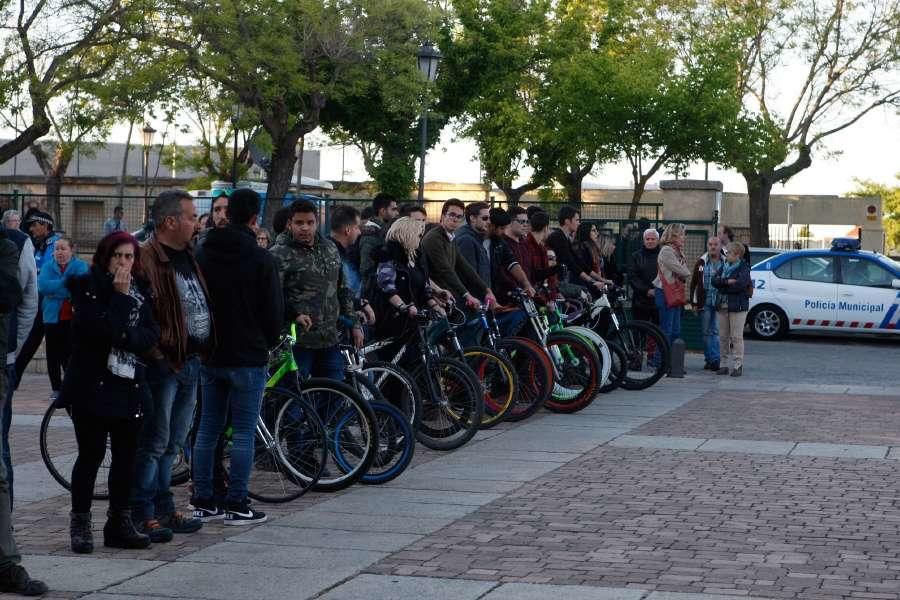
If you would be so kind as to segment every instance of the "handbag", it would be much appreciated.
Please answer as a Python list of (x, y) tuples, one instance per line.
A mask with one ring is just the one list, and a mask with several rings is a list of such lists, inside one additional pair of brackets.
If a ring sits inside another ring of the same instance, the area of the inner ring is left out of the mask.
[(669, 283), (661, 271), (658, 267), (658, 275), (661, 283), (665, 298), (666, 308), (677, 308), (685, 305), (685, 282), (676, 279), (676, 282)]

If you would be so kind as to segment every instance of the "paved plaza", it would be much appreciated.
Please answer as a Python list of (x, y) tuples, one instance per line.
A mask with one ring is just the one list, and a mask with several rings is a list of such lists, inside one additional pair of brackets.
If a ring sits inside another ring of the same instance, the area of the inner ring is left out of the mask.
[[(900, 388), (894, 385), (900, 365), (900, 344), (875, 340), (802, 338), (779, 343), (748, 342), (744, 378), (720, 377), (700, 370), (703, 356), (689, 355), (686, 379), (667, 379), (645, 392), (617, 391), (600, 397), (587, 409), (571, 416), (540, 413), (527, 421), (480, 432), (473, 442), (454, 453), (435, 453), (418, 446), (414, 466), (395, 481), (380, 487), (357, 486), (336, 495), (310, 493), (291, 504), (262, 506), (270, 515), (268, 523), (243, 529), (208, 523), (200, 532), (142, 551), (109, 551), (100, 544), (93, 555), (77, 556), (68, 551), (68, 495), (47, 475), (38, 450), (38, 426), (49, 390), (44, 377), (30, 376), (17, 396), (11, 441), (16, 469), (14, 525), (26, 567), (54, 590), (46, 597), (133, 600), (137, 598), (377, 600), (381, 599), (490, 600), (719, 600), (723, 598), (823, 599), (827, 598), (900, 599)], [(96, 533), (102, 527), (104, 506), (99, 502), (94, 511)], [(185, 504), (188, 487), (180, 487), (177, 496)]]

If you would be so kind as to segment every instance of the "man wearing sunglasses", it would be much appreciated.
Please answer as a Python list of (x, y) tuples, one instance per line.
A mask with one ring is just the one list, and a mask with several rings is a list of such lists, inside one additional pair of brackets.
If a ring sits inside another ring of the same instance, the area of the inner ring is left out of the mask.
[(441, 287), (452, 292), (458, 301), (464, 302), (467, 307), (476, 310), (481, 308), (483, 298), (489, 305), (496, 302), (496, 298), (478, 273), (461, 255), (457, 246), (453, 243), (456, 233), (464, 219), (465, 205), (458, 199), (453, 198), (445, 202), (442, 209), (440, 224), (427, 233), (422, 239), (420, 247), (427, 260), (431, 279)]

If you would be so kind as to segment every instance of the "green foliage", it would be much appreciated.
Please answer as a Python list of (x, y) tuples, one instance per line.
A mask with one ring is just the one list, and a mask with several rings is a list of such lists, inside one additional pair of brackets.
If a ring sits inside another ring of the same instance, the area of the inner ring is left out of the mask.
[[(886, 236), (886, 247), (895, 251), (900, 250), (900, 184), (894, 186), (869, 180), (863, 180), (855, 179), (856, 187), (847, 195), (861, 197), (880, 197), (882, 202), (883, 223)], [(900, 173), (894, 178), (900, 181)]]

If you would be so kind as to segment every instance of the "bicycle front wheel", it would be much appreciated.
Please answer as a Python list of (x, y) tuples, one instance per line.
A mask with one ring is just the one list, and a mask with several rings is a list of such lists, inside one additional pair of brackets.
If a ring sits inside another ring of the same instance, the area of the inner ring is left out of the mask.
[(513, 337), (500, 340), (499, 347), (504, 353), (512, 364), (518, 379), (518, 391), (514, 404), (507, 413), (505, 419), (511, 421), (520, 421), (532, 415), (549, 399), (553, 389), (553, 365), (548, 356), (537, 343), (527, 338)]
[[(71, 479), (72, 469), (78, 454), (78, 449), (73, 422), (71, 418), (71, 408), (61, 408), (51, 405), (46, 411), (41, 422), (39, 434), (39, 440), (41, 455), (47, 469), (51, 476), (66, 490), (71, 490)], [(106, 453), (98, 471), (94, 488), (93, 496), (94, 500), (105, 500), (109, 498), (108, 481), (108, 476), (111, 463), (111, 453), (107, 436)]]
[(550, 399), (545, 403), (545, 407), (554, 412), (569, 413), (576, 412), (590, 405), (599, 391), (600, 385), (601, 364), (592, 344), (579, 336), (562, 332), (552, 332), (548, 337), (546, 345), (549, 357), (554, 366), (554, 389)]
[(417, 430), (421, 418), (422, 402), (418, 387), (406, 370), (391, 363), (366, 360), (361, 371), (379, 390), (388, 402), (407, 416), (413, 431)]
[(505, 416), (514, 404), (518, 389), (517, 379), (514, 368), (510, 362), (504, 355), (489, 348), (478, 346), (464, 348), (463, 353), (466, 363), (472, 370), (482, 385), (484, 401), (484, 410), (481, 422), (481, 428), (490, 428), (504, 420)]
[(483, 390), (474, 373), (466, 364), (457, 360), (439, 356), (432, 361), (420, 365), (411, 373), (423, 396), (422, 418), (416, 434), (418, 441), (430, 449), (444, 451), (459, 448), (470, 440), (478, 430), (481, 422), (484, 408)]
[(370, 468), (378, 449), (378, 433), (376, 416), (370, 405), (348, 385), (325, 378), (310, 378), (299, 382), (300, 395), (315, 411), (324, 425), (328, 451), (326, 457), (325, 466), (319, 481), (314, 484), (313, 490), (329, 492), (341, 490), (358, 481)]
[[(402, 474), (412, 461), (415, 447), (415, 439), (412, 428), (405, 415), (392, 405), (385, 403), (373, 403), (371, 406), (376, 416), (379, 432), (379, 445), (378, 450), (368, 472), (359, 480), (365, 484), (381, 484), (389, 482)], [(341, 464), (342, 468), (349, 468), (349, 461), (345, 463), (345, 456), (340, 452), (335, 458)], [(344, 423), (339, 423), (338, 428), (342, 427)]]

